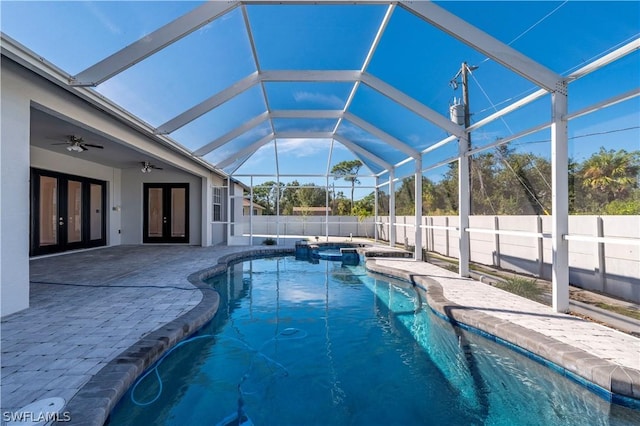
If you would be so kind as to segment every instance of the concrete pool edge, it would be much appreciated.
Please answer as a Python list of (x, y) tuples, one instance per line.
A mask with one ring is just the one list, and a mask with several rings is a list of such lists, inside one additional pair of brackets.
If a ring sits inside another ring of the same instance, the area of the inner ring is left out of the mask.
[(434, 277), (412, 273), (407, 270), (378, 265), (374, 259), (368, 259), (365, 268), (371, 272), (408, 281), (425, 291), (429, 306), (436, 315), (456, 325), (502, 344), (516, 351), (585, 387), (607, 401), (640, 410), (640, 371), (615, 364), (605, 359), (599, 358), (585, 351), (535, 331), (471, 308), (459, 305), (447, 299), (444, 294), (442, 285)]
[[(271, 248), (260, 248), (226, 255), (218, 259), (217, 265), (189, 274), (185, 278), (202, 293), (202, 298), (196, 306), (179, 317), (152, 331), (111, 360), (86, 383), (68, 402), (64, 409), (72, 414), (72, 424), (101, 426), (106, 422), (110, 413), (120, 399), (133, 384), (137, 378), (141, 375), (167, 351), (178, 343), (198, 330), (215, 316), (219, 303), (219, 294), (203, 280), (207, 279), (225, 272), (231, 263), (253, 258), (274, 255), (293, 254), (293, 248), (273, 247)], [(69, 424), (59, 422), (55, 424)]]

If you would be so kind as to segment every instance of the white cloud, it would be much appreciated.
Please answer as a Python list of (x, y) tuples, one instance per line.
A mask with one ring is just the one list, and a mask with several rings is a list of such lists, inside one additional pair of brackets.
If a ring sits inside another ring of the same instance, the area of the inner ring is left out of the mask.
[(106, 16), (97, 6), (95, 2), (84, 2), (85, 7), (87, 8), (92, 15), (96, 17), (99, 22), (110, 32), (115, 35), (119, 35), (123, 33), (122, 29), (113, 21)]
[(416, 134), (410, 134), (408, 137), (408, 139), (411, 143), (416, 144), (420, 143), (421, 141), (420, 136)]
[(338, 109), (342, 109), (344, 107), (345, 101), (336, 95), (329, 95), (321, 93), (315, 92), (302, 91), (298, 91), (293, 93), (294, 100), (297, 102), (310, 102), (324, 106), (331, 107)]
[(348, 125), (343, 122), (339, 132), (341, 134), (351, 141), (360, 145), (364, 143), (369, 144), (386, 145), (384, 142), (372, 135), (357, 126), (349, 124)]
[(279, 156), (286, 154), (287, 155), (291, 155), (297, 158), (311, 157), (319, 154), (328, 155), (330, 144), (330, 139), (319, 139), (297, 138), (295, 139), (277, 139), (277, 146)]

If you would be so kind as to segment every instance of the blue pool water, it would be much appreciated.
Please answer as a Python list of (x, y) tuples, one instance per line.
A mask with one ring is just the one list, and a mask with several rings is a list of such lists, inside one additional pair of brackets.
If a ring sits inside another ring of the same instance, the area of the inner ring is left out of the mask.
[(348, 267), (338, 262), (321, 260), (317, 264), (282, 257), (248, 261), (232, 266), (228, 273), (210, 281), (221, 295), (220, 308), (214, 319), (194, 336), (174, 349), (125, 395), (110, 416), (109, 425), (207, 425), (238, 424), (237, 417), (258, 425), (640, 425), (640, 412), (608, 403), (587, 390), (523, 356), (473, 333), (458, 328), (432, 314), (427, 305), (408, 283), (367, 275), (362, 266)]

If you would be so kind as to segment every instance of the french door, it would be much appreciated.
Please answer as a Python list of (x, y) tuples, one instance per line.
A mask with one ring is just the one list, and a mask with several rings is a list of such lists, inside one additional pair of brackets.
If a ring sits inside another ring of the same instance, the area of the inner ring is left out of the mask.
[(144, 183), (143, 218), (143, 243), (189, 243), (189, 187), (187, 183)]
[(102, 246), (106, 245), (106, 182), (93, 179), (37, 169), (31, 169), (31, 221), (30, 255), (38, 255), (65, 251), (75, 249)]

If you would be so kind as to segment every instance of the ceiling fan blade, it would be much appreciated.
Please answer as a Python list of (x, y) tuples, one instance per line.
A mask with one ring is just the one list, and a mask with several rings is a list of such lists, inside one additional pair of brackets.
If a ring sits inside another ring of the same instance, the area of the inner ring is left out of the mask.
[(87, 143), (83, 143), (80, 145), (85, 146), (101, 149), (104, 149), (104, 147), (100, 145), (91, 144)]
[(50, 145), (67, 145), (70, 143), (68, 142), (62, 142), (60, 143), (54, 143)]
[(156, 170), (163, 170), (163, 168), (162, 167), (154, 166), (156, 165), (151, 165), (150, 167)]
[(89, 149), (85, 147), (84, 144), (80, 144), (78, 146), (83, 150), (81, 151), (86, 151)]

